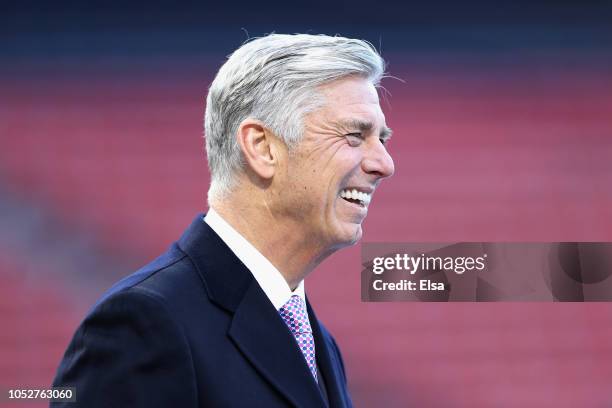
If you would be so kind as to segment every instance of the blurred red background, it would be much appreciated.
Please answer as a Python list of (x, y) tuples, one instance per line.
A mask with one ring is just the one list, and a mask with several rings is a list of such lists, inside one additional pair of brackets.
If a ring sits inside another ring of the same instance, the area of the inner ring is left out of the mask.
[[(207, 86), (224, 57), (214, 53), (199, 55), (158, 50), (151, 54), (110, 58), (104, 51), (55, 57), (20, 54), (4, 61), (0, 85), (0, 196), (2, 228), (0, 242), (0, 387), (48, 386), (71, 335), (88, 308), (110, 284), (156, 256), (181, 234), (196, 213), (205, 211), (208, 174), (203, 149), (202, 122)], [(395, 135), (388, 146), (396, 165), (396, 176), (382, 184), (373, 201), (364, 229), (365, 241), (612, 241), (612, 82), (610, 58), (599, 44), (556, 46), (541, 41), (535, 46), (516, 46), (529, 42), (522, 26), (512, 27), (523, 36), (509, 49), (476, 48), (404, 50), (396, 44), (382, 54), (390, 63), (389, 72), (402, 80), (386, 78), (382, 106)], [(307, 291), (320, 317), (338, 338), (348, 367), (350, 386), (357, 406), (372, 407), (600, 407), (612, 405), (612, 309), (607, 303), (579, 304), (540, 303), (458, 304), (408, 303), (369, 304), (360, 302), (358, 245), (333, 255), (307, 279)], [(474, 35), (503, 42), (513, 34), (481, 27)], [(226, 55), (239, 45), (239, 41), (222, 50)]]

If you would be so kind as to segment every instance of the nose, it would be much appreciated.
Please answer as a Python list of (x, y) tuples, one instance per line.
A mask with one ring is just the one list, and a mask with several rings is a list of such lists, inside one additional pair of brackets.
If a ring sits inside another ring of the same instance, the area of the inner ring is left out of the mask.
[(376, 138), (372, 138), (372, 142), (366, 144), (367, 146), (362, 162), (362, 168), (366, 173), (375, 175), (380, 179), (386, 178), (392, 176), (395, 170), (393, 160), (385, 147), (380, 140)]

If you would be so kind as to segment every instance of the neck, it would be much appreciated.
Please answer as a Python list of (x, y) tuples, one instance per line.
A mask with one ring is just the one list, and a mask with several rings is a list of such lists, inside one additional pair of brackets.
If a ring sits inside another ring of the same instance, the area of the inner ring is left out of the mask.
[(295, 233), (299, 230), (299, 225), (272, 213), (264, 201), (254, 200), (252, 194), (248, 203), (236, 197), (228, 198), (221, 203), (217, 202), (210, 203), (211, 207), (228, 223), (247, 240), (279, 270), (292, 290), (319, 264), (334, 251), (322, 247), (318, 240), (306, 238), (306, 234)]

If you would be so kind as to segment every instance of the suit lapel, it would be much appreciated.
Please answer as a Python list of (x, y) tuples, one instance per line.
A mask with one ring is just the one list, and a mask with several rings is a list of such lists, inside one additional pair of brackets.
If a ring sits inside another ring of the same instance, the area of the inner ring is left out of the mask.
[(257, 283), (255, 279), (245, 295), (234, 316), (229, 334), (238, 347), (258, 370), (264, 376), (296, 406), (324, 406), (320, 392), (292, 335)]
[(328, 342), (315, 314), (309, 302), (307, 300), (307, 307), (316, 347), (316, 357), (320, 372), (324, 377), (329, 403), (331, 408), (337, 408), (350, 406), (345, 399), (342, 391), (345, 387), (342, 385), (344, 381), (341, 377), (339, 370), (341, 366), (340, 362), (336, 360), (335, 354), (328, 349)]
[(202, 219), (203, 215), (199, 215), (179, 241), (179, 246), (189, 257), (196, 267), (206, 288), (211, 301), (232, 314), (228, 335), (237, 347), (263, 377), (292, 403), (296, 406), (321, 407), (325, 406), (321, 394), (293, 337), (280, 316), (257, 283), (250, 272), (217, 235)]

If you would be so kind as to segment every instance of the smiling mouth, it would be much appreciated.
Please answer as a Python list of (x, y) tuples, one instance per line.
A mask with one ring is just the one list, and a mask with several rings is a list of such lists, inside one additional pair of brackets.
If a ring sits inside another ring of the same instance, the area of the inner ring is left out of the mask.
[(340, 197), (349, 202), (363, 207), (367, 207), (371, 200), (371, 194), (366, 193), (358, 191), (355, 189), (345, 189), (340, 192)]

